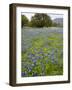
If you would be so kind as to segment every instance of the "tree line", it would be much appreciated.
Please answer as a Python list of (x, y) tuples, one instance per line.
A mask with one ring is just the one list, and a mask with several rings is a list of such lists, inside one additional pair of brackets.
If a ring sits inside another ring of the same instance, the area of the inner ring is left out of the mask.
[(24, 15), (22, 15), (21, 19), (21, 23), (22, 29), (24, 26), (31, 27), (40, 27), (38, 28), (43, 27), (49, 27), (56, 26), (54, 27), (60, 26), (56, 23), (54, 23), (49, 15), (42, 13), (35, 13), (35, 15), (31, 17), (31, 18), (30, 22), (29, 19)]

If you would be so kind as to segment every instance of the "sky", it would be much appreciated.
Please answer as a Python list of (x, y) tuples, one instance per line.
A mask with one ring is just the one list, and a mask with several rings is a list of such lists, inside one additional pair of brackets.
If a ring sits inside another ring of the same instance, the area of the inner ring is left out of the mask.
[[(63, 15), (61, 14), (56, 14), (48, 13), (48, 14), (51, 18), (53, 20), (57, 18), (63, 18)], [(25, 15), (30, 21), (31, 19), (31, 17), (34, 16), (35, 13), (22, 13), (22, 15)]]

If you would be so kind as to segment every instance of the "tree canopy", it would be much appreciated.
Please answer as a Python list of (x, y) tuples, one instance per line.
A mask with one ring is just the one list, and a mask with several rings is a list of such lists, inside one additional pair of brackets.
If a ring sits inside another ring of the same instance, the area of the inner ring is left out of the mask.
[(27, 26), (29, 21), (27, 17), (24, 15), (22, 15), (21, 20), (21, 24), (22, 28), (23, 26)]
[(35, 27), (48, 27), (52, 26), (52, 21), (50, 17), (51, 16), (46, 15), (48, 14), (40, 13), (36, 13), (33, 17), (32, 15), (31, 21), (31, 25)]
[(56, 27), (62, 27), (64, 25), (62, 24), (57, 24), (57, 22), (53, 22), (55, 21), (51, 20), (51, 17), (47, 14), (43, 13), (35, 13), (34, 16), (31, 17), (31, 20), (30, 20), (24, 15), (21, 16), (21, 25), (23, 29), (23, 26), (32, 27), (39, 27), (37, 28), (42, 27), (53, 27), (51, 26)]

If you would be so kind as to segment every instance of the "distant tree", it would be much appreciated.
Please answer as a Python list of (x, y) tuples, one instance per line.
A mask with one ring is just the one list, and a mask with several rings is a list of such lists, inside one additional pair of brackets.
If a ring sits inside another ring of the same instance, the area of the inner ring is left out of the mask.
[(53, 27), (58, 27), (58, 24), (54, 22), (52, 24)]
[(22, 15), (21, 20), (21, 24), (22, 28), (23, 26), (27, 26), (29, 22), (28, 18), (24, 15)]
[(32, 16), (31, 20), (30, 25), (36, 27), (48, 27), (52, 26), (52, 21), (49, 15), (42, 13), (37, 13), (33, 16)]
[(63, 27), (63, 24), (61, 24), (53, 22), (52, 25), (54, 27)]

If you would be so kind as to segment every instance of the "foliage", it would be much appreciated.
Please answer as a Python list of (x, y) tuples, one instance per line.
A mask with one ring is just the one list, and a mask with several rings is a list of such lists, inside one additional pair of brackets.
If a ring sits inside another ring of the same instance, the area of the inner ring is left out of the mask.
[(52, 26), (55, 27), (63, 27), (63, 24), (59, 24), (54, 22), (52, 22)]
[(23, 27), (24, 26), (28, 26), (28, 22), (29, 22), (28, 18), (24, 15), (22, 15), (21, 20), (21, 26)]
[(40, 27), (38, 28), (43, 27), (63, 27), (63, 24), (61, 23), (62, 24), (58, 23), (57, 23), (50, 19), (52, 18), (48, 15), (44, 13), (35, 13), (33, 17), (32, 15), (30, 22), (28, 19), (25, 15), (22, 15), (21, 20), (21, 26), (24, 27), (24, 26), (27, 27)]
[(48, 14), (41, 13), (37, 13), (33, 16), (32, 16), (31, 20), (30, 24), (31, 22), (31, 26), (36, 27), (48, 27), (52, 26), (52, 21), (50, 17), (51, 16), (46, 15)]
[(58, 27), (57, 23), (53, 22), (52, 23), (53, 28), (54, 27)]

